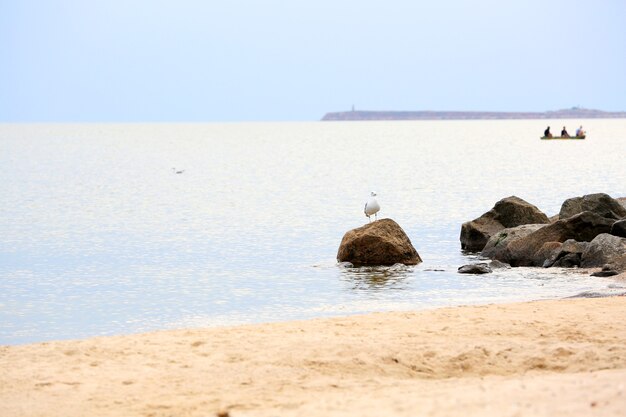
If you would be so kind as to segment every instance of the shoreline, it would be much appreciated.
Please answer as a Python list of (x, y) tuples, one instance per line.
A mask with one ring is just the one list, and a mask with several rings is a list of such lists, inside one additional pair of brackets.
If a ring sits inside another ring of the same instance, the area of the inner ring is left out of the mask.
[(320, 121), (391, 121), (442, 120), (446, 121), (457, 120), (549, 120), (576, 119), (580, 120), (589, 119), (625, 119), (626, 111), (606, 111), (574, 107), (574, 108), (540, 112), (510, 111), (461, 111), (429, 110), (405, 111), (383, 110), (355, 110), (327, 112)]
[(575, 298), (514, 303), (449, 307), (411, 312), (389, 312), (341, 317), (199, 329), (166, 330), (148, 333), (0, 347), (0, 414), (10, 416), (164, 416), (168, 415), (209, 416), (225, 411), (232, 416), (259, 415), (414, 415), (418, 413), (433, 415), (587, 415), (591, 412), (619, 416), (626, 404), (626, 321), (626, 296), (599, 298)]
[[(214, 329), (284, 323), (336, 318), (360, 316), (380, 313), (409, 312), (414, 313), (445, 308), (488, 305), (501, 305), (539, 301), (562, 300), (582, 298), (595, 298), (612, 297), (626, 295), (626, 270), (617, 275), (599, 278), (613, 283), (609, 285), (621, 285), (617, 287), (606, 286), (604, 290), (587, 290), (552, 296), (547, 298), (535, 297), (525, 297), (514, 299), (471, 300), (460, 303), (419, 306), (408, 308), (382, 308), (377, 310), (339, 313), (337, 310), (330, 314), (323, 314), (319, 316), (288, 318), (265, 320), (241, 320), (196, 324), (189, 323), (159, 328), (145, 329), (133, 331), (122, 331), (115, 333), (109, 333), (81, 335), (15, 342), (5, 341), (0, 341), (0, 348), (33, 345), (45, 343), (68, 342), (113, 337), (130, 337), (153, 333), (184, 330), (191, 330)], [(557, 274), (584, 275), (588, 276), (602, 269), (598, 267), (591, 268), (559, 268), (563, 271)], [(518, 267), (514, 268), (508, 268), (510, 272), (519, 269), (534, 269), (541, 270), (545, 268), (533, 267)]]

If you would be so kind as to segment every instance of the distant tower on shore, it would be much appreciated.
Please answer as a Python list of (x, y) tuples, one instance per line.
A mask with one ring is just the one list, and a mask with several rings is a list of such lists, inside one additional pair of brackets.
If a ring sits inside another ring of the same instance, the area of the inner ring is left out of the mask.
[(352, 112), (356, 111), (355, 110), (355, 107), (353, 103), (352, 108)]

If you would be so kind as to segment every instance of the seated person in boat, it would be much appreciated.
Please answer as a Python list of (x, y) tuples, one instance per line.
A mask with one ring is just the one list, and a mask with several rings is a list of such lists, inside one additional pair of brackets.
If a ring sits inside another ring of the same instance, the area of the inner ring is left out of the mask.
[(561, 137), (567, 138), (571, 137), (570, 136), (567, 131), (565, 126), (564, 126), (561, 132)]
[(544, 132), (544, 137), (548, 138), (552, 138), (552, 134), (550, 132), (550, 126), (548, 126)]
[(582, 126), (580, 126), (576, 131), (576, 137), (581, 137), (585, 136), (585, 133)]

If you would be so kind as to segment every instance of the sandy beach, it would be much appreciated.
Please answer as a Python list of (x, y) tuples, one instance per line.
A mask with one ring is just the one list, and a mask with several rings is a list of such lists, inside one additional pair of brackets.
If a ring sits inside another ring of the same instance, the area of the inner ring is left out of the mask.
[(556, 300), (500, 305), (466, 306), (425, 311), (383, 313), (327, 319), (218, 328), (155, 332), (144, 334), (0, 347), (0, 416), (210, 416), (220, 414), (234, 416), (451, 415), (545, 416), (564, 415), (623, 415), (626, 402), (626, 297)]

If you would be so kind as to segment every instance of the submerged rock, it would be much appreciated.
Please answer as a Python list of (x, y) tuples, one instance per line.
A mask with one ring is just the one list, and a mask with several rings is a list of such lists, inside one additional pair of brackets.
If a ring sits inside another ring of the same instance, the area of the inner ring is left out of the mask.
[(406, 265), (402, 263), (396, 263), (391, 266), (388, 269), (389, 272), (406, 271), (408, 271), (412, 269)]
[(616, 296), (622, 296), (626, 295), (626, 293), (625, 292), (617, 293), (612, 292), (608, 292), (602, 293), (604, 292), (587, 291), (585, 291), (580, 293), (573, 296), (567, 297), (565, 298), (600, 298)]
[[(615, 270), (615, 265), (608, 264), (603, 266), (602, 270), (597, 272), (592, 273), (591, 276), (603, 277), (607, 277), (617, 275), (621, 272)], [(608, 288), (618, 288), (622, 289), (625, 287), (618, 285), (613, 284), (608, 286), (610, 287)]]
[(598, 277), (607, 277), (614, 276), (620, 274), (616, 271), (610, 270), (605, 271), (603, 270), (604, 271), (600, 271), (592, 273), (591, 276)]
[(349, 262), (356, 266), (381, 265), (393, 265), (398, 263), (406, 265), (415, 265), (423, 261), (411, 243), (407, 235), (397, 223), (390, 219), (382, 219), (349, 231), (344, 235), (338, 251), (337, 258), (338, 262)]
[(549, 223), (548, 217), (535, 206), (516, 196), (510, 196), (497, 202), (493, 208), (478, 218), (463, 224), (461, 230), (460, 239), (462, 249), (473, 251), (481, 251), (492, 236), (501, 230), (527, 224), (545, 224)]
[(488, 266), (493, 269), (508, 269), (512, 267), (508, 264), (497, 260), (491, 260), (493, 261), (489, 262)]
[(458, 268), (458, 273), (471, 274), (484, 274), (493, 272), (487, 263), (478, 263), (476, 264), (472, 264), (464, 265)]

